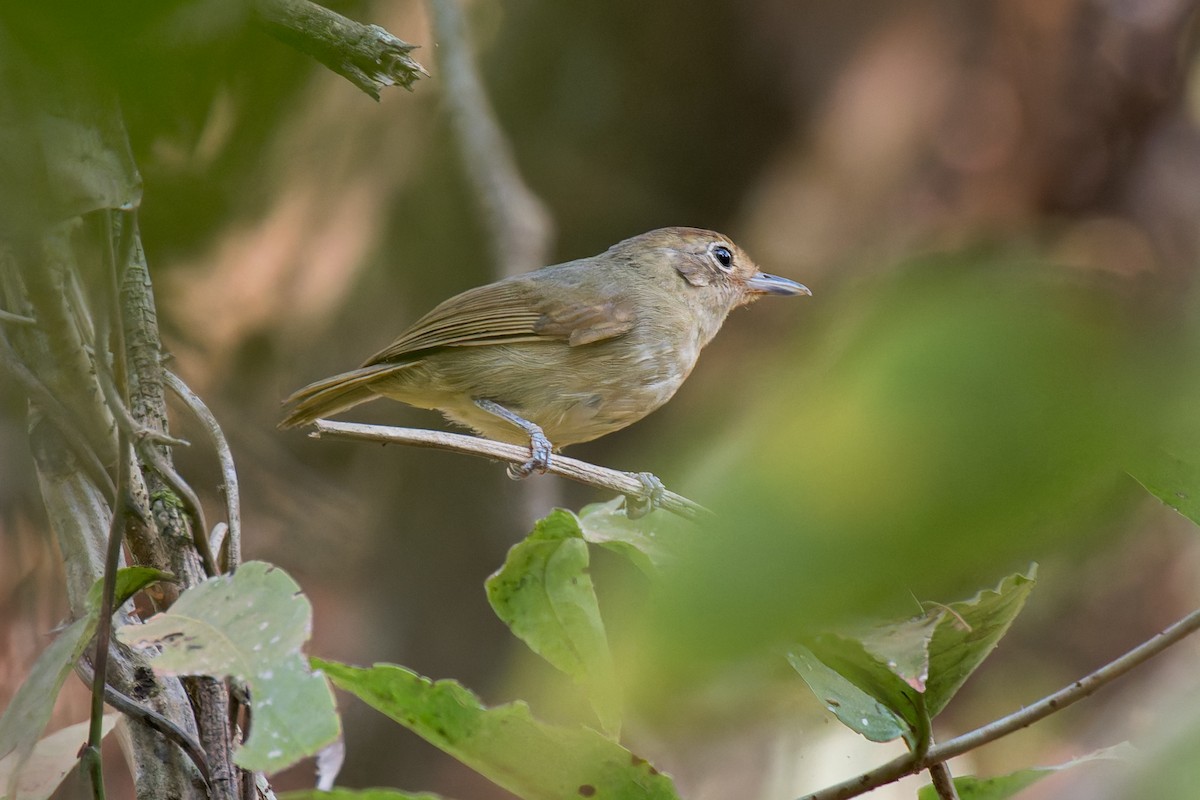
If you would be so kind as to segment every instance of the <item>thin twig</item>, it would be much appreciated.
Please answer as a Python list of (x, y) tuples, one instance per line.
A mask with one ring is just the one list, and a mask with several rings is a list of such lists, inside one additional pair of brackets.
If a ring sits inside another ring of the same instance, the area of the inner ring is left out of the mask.
[(10, 312), (0, 309), (0, 323), (7, 323), (30, 326), (34, 326), (38, 323), (35, 318)]
[(179, 398), (207, 432), (217, 454), (222, 474), (228, 527), (228, 545), (223, 550), (229, 554), (225, 567), (228, 571), (235, 569), (241, 561), (240, 497), (238, 478), (230, 446), (220, 425), (215, 416), (201, 398), (192, 391), (182, 379), (169, 370), (163, 370), (166, 386)]
[(400, 85), (411, 91), (412, 85), (418, 78), (429, 74), (424, 67), (409, 55), (417, 46), (399, 39), (380, 26), (362, 24), (307, 0), (258, 0), (253, 7), (259, 22), (267, 32), (284, 43), (316, 59), (378, 101), (385, 86)]
[(85, 759), (90, 771), (94, 799), (103, 800), (105, 796), (100, 753), (100, 746), (103, 735), (104, 700), (109, 650), (111, 639), (114, 596), (128, 509), (132, 504), (128, 497), (131, 465), (133, 455), (128, 434), (124, 430), (118, 432), (118, 459), (117, 500), (113, 506), (106, 551), (99, 619), (95, 640), (95, 668), (92, 685), (91, 717)]
[(1145, 642), (1085, 677), (1021, 710), (961, 736), (931, 747), (924, 758), (916, 759), (907, 754), (861, 775), (804, 797), (803, 800), (846, 800), (961, 755), (1028, 726), (1086, 697), (1200, 629), (1200, 609), (1197, 609)]
[[(315, 432), (311, 434), (315, 439), (325, 437), (399, 444), (450, 451), (518, 464), (522, 464), (529, 459), (529, 449), (523, 446), (499, 442), (475, 436), (437, 431), (340, 422), (318, 419), (313, 424)], [(645, 486), (635, 473), (621, 472), (556, 454), (551, 458), (547, 472), (583, 484), (629, 496), (638, 496), (645, 493)], [(695, 520), (712, 513), (702, 506), (674, 492), (665, 491), (657, 506), (689, 520)]]

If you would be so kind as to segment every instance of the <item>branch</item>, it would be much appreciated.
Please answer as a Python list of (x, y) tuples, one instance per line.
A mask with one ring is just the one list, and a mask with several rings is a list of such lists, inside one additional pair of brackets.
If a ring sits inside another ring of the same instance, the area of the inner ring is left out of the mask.
[(508, 142), (486, 97), (468, 42), (458, 0), (433, 0), (431, 7), (445, 87), (445, 95), (463, 162), (483, 209), (491, 240), (495, 264), (503, 275), (520, 274), (546, 265), (552, 231), (550, 219), (543, 205), (523, 182)]
[(215, 416), (201, 398), (192, 391), (183, 380), (169, 370), (164, 370), (165, 384), (184, 404), (206, 431), (216, 451), (222, 472), (228, 530), (228, 548), (221, 548), (227, 551), (228, 557), (224, 566), (226, 570), (233, 570), (240, 562), (241, 554), (240, 499), (239, 484), (230, 446)]
[[(522, 465), (529, 457), (529, 448), (474, 436), (437, 431), (340, 422), (318, 419), (313, 423), (315, 430), (310, 436), (378, 442), (385, 444), (394, 443), (466, 454)], [(614, 470), (556, 454), (550, 460), (547, 472), (579, 483), (629, 496), (645, 494), (645, 486), (636, 474)], [(676, 493), (665, 490), (656, 506), (691, 521), (712, 514), (707, 509)]]
[(843, 800), (857, 796), (975, 749), (1028, 726), (1088, 696), (1200, 629), (1200, 608), (1125, 654), (1070, 685), (1017, 712), (963, 735), (934, 746), (920, 759), (905, 755), (856, 777), (806, 796), (801, 800)]
[(280, 41), (314, 58), (349, 81), (376, 100), (380, 100), (380, 90), (385, 87), (398, 84), (411, 91), (412, 85), (420, 76), (430, 74), (408, 54), (418, 46), (403, 41), (378, 25), (364, 25), (307, 0), (260, 0), (254, 6), (257, 19), (266, 31)]
[(0, 323), (9, 323), (19, 325), (36, 326), (37, 320), (32, 317), (18, 314), (0, 309)]

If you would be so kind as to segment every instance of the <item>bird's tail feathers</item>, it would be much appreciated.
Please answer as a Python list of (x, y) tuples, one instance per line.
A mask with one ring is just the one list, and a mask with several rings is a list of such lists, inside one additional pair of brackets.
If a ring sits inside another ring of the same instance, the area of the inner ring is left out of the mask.
[(284, 429), (297, 427), (308, 424), (319, 418), (330, 416), (373, 399), (378, 395), (372, 387), (379, 378), (397, 368), (395, 364), (376, 364), (333, 376), (313, 383), (300, 389), (284, 401), (287, 414), (277, 427)]

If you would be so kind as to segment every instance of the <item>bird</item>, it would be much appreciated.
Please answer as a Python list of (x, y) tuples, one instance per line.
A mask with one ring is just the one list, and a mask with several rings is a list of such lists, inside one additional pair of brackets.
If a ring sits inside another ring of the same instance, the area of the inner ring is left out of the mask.
[[(622, 240), (601, 254), (541, 268), (462, 292), (432, 309), (359, 367), (306, 385), (284, 401), (286, 412), (279, 428), (295, 428), (383, 396), (415, 407), (440, 411), (448, 420), (494, 440), (530, 446), (530, 459), (508, 468), (514, 479), (547, 470), (553, 453), (566, 446), (589, 441), (631, 425), (666, 403), (690, 374), (702, 349), (714, 338), (730, 311), (767, 295), (812, 295), (801, 283), (763, 272), (728, 236), (698, 228), (668, 226)], [(662, 483), (652, 478), (646, 487), (660, 491)]]

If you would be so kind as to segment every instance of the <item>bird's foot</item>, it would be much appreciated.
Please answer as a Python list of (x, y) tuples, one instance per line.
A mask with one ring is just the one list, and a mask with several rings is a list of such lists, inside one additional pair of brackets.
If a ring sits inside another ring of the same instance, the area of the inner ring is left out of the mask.
[(512, 480), (521, 480), (536, 472), (543, 474), (548, 470), (553, 448), (552, 444), (541, 430), (535, 426), (536, 430), (530, 431), (530, 446), (531, 458), (522, 464), (508, 464), (507, 473)]
[(534, 472), (544, 473), (548, 470), (553, 447), (541, 427), (535, 423), (520, 416), (497, 402), (483, 398), (478, 398), (473, 401), (481, 409), (505, 420), (524, 431), (530, 438), (531, 458), (522, 464), (510, 464), (507, 468), (507, 475), (514, 480), (524, 479)]
[(659, 508), (666, 491), (666, 488), (662, 481), (650, 472), (631, 473), (642, 485), (642, 491), (635, 495), (627, 495), (625, 504), (626, 514), (629, 519), (637, 519), (645, 516), (655, 509)]

